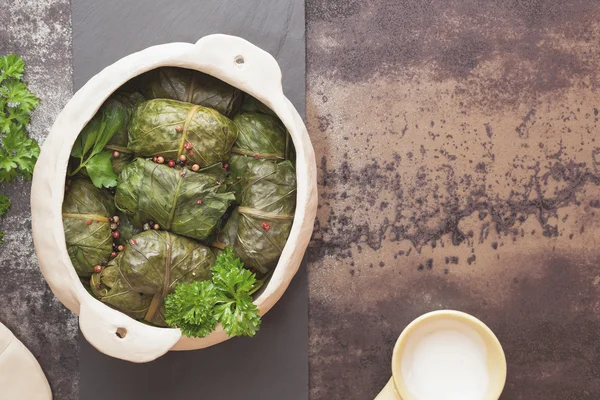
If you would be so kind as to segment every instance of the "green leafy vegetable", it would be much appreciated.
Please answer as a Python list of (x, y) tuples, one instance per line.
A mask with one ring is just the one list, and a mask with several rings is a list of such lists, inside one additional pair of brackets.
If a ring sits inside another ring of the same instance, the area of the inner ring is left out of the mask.
[(190, 164), (197, 164), (203, 168), (228, 159), (232, 147), (238, 136), (238, 132), (234, 122), (213, 109), (174, 100), (160, 99), (154, 99), (142, 103), (135, 108), (129, 124), (128, 148), (138, 156), (150, 157), (161, 155), (166, 160), (178, 160), (181, 155), (185, 155)]
[(39, 103), (39, 99), (28, 90), (25, 83), (21, 81), (24, 70), (24, 61), (17, 55), (0, 56), (0, 136), (1, 140), (0, 151), (0, 183), (5, 181), (10, 182), (20, 175), (27, 179), (31, 179), (35, 163), (39, 155), (39, 146), (35, 140), (28, 138), (25, 128), (30, 122), (30, 114)]
[(22, 129), (29, 124), (30, 114), (39, 103), (39, 99), (27, 89), (25, 83), (21, 80), (24, 70), (25, 65), (23, 60), (18, 56), (14, 54), (0, 57), (0, 132), (7, 134), (14, 128)]
[(214, 310), (216, 303), (217, 295), (217, 291), (213, 283), (209, 281), (204, 281), (187, 284), (179, 284), (174, 293), (170, 295), (165, 299), (166, 313), (166, 321), (168, 325), (179, 327), (184, 335), (190, 337), (205, 337), (213, 331), (217, 323)]
[(258, 309), (252, 300), (252, 294), (262, 285), (263, 281), (257, 282), (255, 274), (245, 269), (240, 259), (235, 256), (231, 247), (227, 247), (217, 258), (216, 263), (212, 270), (211, 281), (184, 283), (178, 285), (173, 293), (165, 299), (166, 314), (166, 321), (169, 326), (179, 327), (184, 335), (191, 337), (204, 337), (214, 330), (216, 323), (221, 323), (225, 332), (230, 336), (254, 336), (260, 327), (261, 322)]
[(211, 108), (226, 116), (231, 116), (237, 111), (242, 101), (242, 92), (215, 77), (193, 70), (173, 67), (163, 67), (152, 70), (142, 77), (142, 92), (149, 99), (171, 99), (183, 102), (196, 104)]
[(11, 202), (7, 196), (3, 194), (0, 194), (0, 217), (1, 217), (6, 214), (7, 211), (9, 210), (11, 206)]
[(29, 180), (32, 176), (35, 164), (39, 155), (40, 149), (38, 144), (35, 140), (28, 138), (24, 128), (14, 125), (10, 127), (8, 134), (2, 137), (2, 147), (0, 147), (0, 182), (11, 182), (20, 175)]
[(158, 224), (161, 229), (173, 231), (174, 233), (204, 241), (213, 231), (235, 197), (222, 182), (226, 180), (226, 171), (221, 164), (216, 164), (197, 173), (187, 170), (180, 171), (162, 164), (156, 164), (149, 160), (138, 158), (126, 167), (121, 173), (115, 197), (115, 203), (118, 209), (133, 216), (133, 222), (140, 225), (151, 220)]
[(82, 277), (89, 277), (93, 272), (94, 266), (109, 258), (112, 251), (113, 238), (109, 218), (115, 215), (113, 198), (108, 192), (97, 188), (91, 183), (84, 179), (76, 179), (72, 184), (65, 196), (62, 208), (64, 228), (68, 254), (78, 275)]
[[(6, 213), (11, 206), (11, 203), (9, 199), (6, 195), (2, 194), (0, 194), (0, 217), (1, 217), (6, 214)], [(4, 233), (0, 230), (0, 244), (4, 243), (3, 242)]]
[(112, 168), (111, 159), (111, 152), (103, 150), (111, 139), (121, 128), (127, 115), (122, 108), (107, 108), (100, 112), (85, 126), (74, 145), (71, 152), (71, 156), (78, 160), (78, 164), (69, 174), (69, 176), (74, 176), (84, 169), (96, 187), (115, 187), (117, 184), (117, 177)]
[(181, 284), (208, 280), (210, 276), (210, 268), (214, 265), (215, 257), (209, 248), (193, 240), (164, 231), (149, 230), (134, 236), (123, 252), (109, 262), (107, 266), (99, 273), (93, 273), (91, 280), (92, 290), (101, 301), (131, 316), (159, 326), (167, 326), (164, 319), (164, 297), (171, 293), (177, 284)]

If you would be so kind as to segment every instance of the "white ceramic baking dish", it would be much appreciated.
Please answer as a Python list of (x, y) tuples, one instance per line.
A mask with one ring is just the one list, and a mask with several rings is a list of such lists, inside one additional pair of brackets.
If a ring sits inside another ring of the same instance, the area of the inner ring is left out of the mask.
[(173, 43), (151, 47), (123, 58), (103, 70), (87, 82), (72, 98), (58, 116), (44, 144), (34, 173), (31, 200), (34, 244), (41, 270), (52, 290), (62, 303), (79, 316), (80, 328), (87, 340), (101, 352), (114, 357), (134, 362), (147, 362), (157, 358), (170, 350), (190, 350), (204, 348), (225, 341), (228, 337), (220, 326), (206, 338), (183, 338), (179, 329), (159, 328), (143, 324), (93, 298), (80, 282), (67, 253), (61, 211), (64, 195), (67, 166), (71, 149), (79, 133), (108, 97), (127, 81), (149, 70), (164, 66), (173, 66), (193, 69), (212, 75), (255, 97), (273, 110), (289, 130), (296, 149), (297, 205), (292, 229), (277, 266), (271, 278), (255, 301), (262, 315), (269, 311), (282, 296), (299, 267), (312, 233), (317, 204), (316, 166), (313, 148), (301, 117), (283, 93), (281, 82), (281, 70), (271, 55), (241, 38), (219, 34), (204, 37), (196, 43)]

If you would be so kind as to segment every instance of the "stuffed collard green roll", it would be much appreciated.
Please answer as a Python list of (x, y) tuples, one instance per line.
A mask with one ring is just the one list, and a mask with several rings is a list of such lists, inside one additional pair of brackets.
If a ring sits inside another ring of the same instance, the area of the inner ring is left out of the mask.
[(115, 197), (115, 203), (118, 209), (136, 217), (132, 218), (138, 226), (151, 220), (162, 229), (202, 241), (211, 234), (235, 197), (228, 189), (224, 182), (226, 178), (226, 170), (219, 163), (196, 173), (186, 169), (180, 171), (161, 164), (155, 164), (151, 160), (137, 159), (122, 171)]
[(209, 248), (193, 240), (169, 232), (151, 230), (136, 235), (127, 246), (125, 250), (114, 259), (99, 273), (95, 273), (90, 280), (91, 291), (103, 302), (137, 319), (142, 319), (159, 326), (166, 326), (164, 319), (164, 298), (180, 283), (206, 280), (210, 278), (210, 270), (215, 262), (215, 256)]
[(143, 93), (148, 99), (165, 98), (200, 105), (214, 109), (223, 115), (230, 116), (234, 114), (241, 104), (243, 96), (242, 92), (224, 82), (209, 75), (194, 70), (172, 67), (162, 67), (149, 72), (142, 78)]
[(233, 145), (237, 138), (238, 134), (235, 124), (229, 119), (213, 109), (174, 100), (156, 99), (147, 101), (137, 106), (129, 123), (128, 148), (138, 156), (150, 157), (155, 156), (162, 156), (166, 160), (178, 160), (183, 154), (189, 162), (204, 167), (227, 160)]
[(115, 212), (112, 196), (107, 192), (97, 188), (89, 181), (82, 179), (76, 179), (71, 185), (65, 196), (62, 208), (63, 223), (68, 254), (78, 275), (82, 277), (88, 277), (93, 273), (94, 267), (111, 256), (113, 239), (110, 220)]
[[(275, 267), (289, 235), (293, 221), (296, 203), (296, 176), (294, 167), (288, 160), (280, 163), (274, 163), (266, 162), (249, 164), (248, 181), (241, 193), (241, 204), (229, 218), (227, 223), (217, 237), (217, 242), (212, 245), (218, 248), (222, 248), (226, 245), (233, 246), (235, 253), (243, 261), (245, 266), (255, 270), (261, 274), (266, 274)], [(232, 238), (235, 231), (235, 239)]]
[(247, 181), (247, 175), (250, 168), (250, 164), (259, 164), (263, 162), (275, 162), (284, 160), (286, 157), (287, 139), (287, 131), (277, 117), (256, 113), (243, 113), (238, 115), (233, 119), (238, 129), (238, 138), (232, 149), (232, 154), (229, 161), (230, 169), (230, 179), (233, 189), (236, 193), (236, 199), (239, 203), (241, 199), (241, 193)]

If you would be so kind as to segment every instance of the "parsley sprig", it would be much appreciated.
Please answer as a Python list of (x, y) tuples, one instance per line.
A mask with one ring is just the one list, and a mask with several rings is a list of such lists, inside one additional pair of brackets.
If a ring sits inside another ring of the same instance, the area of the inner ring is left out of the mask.
[[(34, 167), (39, 155), (40, 149), (37, 141), (28, 137), (26, 128), (30, 121), (30, 113), (39, 105), (39, 99), (27, 89), (26, 85), (22, 80), (25, 64), (22, 58), (13, 54), (0, 57), (0, 182), (11, 182), (19, 176), (23, 176), (27, 180), (31, 179)], [(12, 204), (6, 195), (0, 193), (0, 218), (6, 213)], [(4, 233), (0, 230), (0, 244), (3, 243)]]
[[(9, 199), (6, 195), (2, 194), (0, 194), (0, 217), (4, 216), (10, 208), (11, 207), (11, 203)], [(4, 243), (3, 242), (4, 234), (1, 230), (0, 233), (0, 244)]]
[(123, 123), (125, 116), (124, 110), (120, 108), (108, 108), (103, 110), (101, 114), (93, 118), (84, 128), (78, 137), (72, 149), (71, 154), (77, 161), (77, 165), (68, 175), (73, 176), (85, 169), (85, 171), (95, 186), (100, 188), (105, 187), (109, 188), (117, 186), (117, 177), (113, 170), (111, 162), (111, 152), (103, 150), (106, 145), (119, 129)]
[(39, 103), (39, 99), (28, 90), (22, 79), (25, 65), (23, 59), (14, 54), (0, 57), (0, 136), (1, 140), (0, 149), (0, 182), (10, 182), (21, 175), (27, 180), (31, 179), (34, 166), (40, 151), (38, 143), (28, 137), (25, 129), (30, 120), (30, 114)]
[(232, 248), (228, 247), (218, 257), (212, 271), (211, 281), (196, 282), (179, 284), (173, 293), (165, 299), (166, 313), (166, 321), (169, 326), (180, 328), (185, 336), (192, 337), (205, 337), (213, 331), (217, 323), (221, 323), (225, 332), (230, 336), (254, 336), (258, 330), (261, 322), (258, 309), (252, 300), (252, 294), (262, 286), (263, 281), (257, 281), (255, 274), (244, 268), (241, 260), (234, 255)]

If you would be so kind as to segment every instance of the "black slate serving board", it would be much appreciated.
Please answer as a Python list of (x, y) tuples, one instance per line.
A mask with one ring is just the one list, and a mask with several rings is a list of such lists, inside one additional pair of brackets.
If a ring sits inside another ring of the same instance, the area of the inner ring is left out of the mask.
[[(307, 281), (305, 267), (301, 269), (280, 302), (263, 318), (263, 326), (255, 338), (234, 339), (204, 350), (169, 353), (154, 362), (143, 364), (134, 364), (111, 358), (97, 351), (80, 335), (80, 398), (85, 400), (178, 399), (228, 400), (233, 399), (308, 399), (307, 304)], [(223, 33), (241, 36), (268, 51), (278, 60), (283, 72), (285, 93), (303, 116), (305, 111), (305, 68), (304, 1), (300, 0), (174, 0), (170, 1), (148, 0), (72, 0), (74, 89), (78, 89), (90, 78), (106, 66), (128, 54), (152, 45), (177, 41), (194, 42), (204, 35), (215, 33)]]

